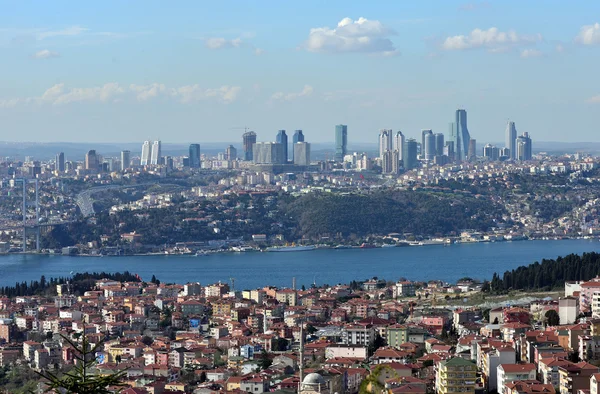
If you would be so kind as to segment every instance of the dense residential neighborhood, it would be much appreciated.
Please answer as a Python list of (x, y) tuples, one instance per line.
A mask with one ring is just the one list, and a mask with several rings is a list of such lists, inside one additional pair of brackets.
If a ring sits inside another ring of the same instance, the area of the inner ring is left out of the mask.
[[(547, 393), (595, 394), (600, 372), (600, 276), (587, 282), (567, 282), (560, 297), (520, 298), (507, 302), (481, 290), (484, 285), (466, 277), (454, 285), (436, 281), (418, 283), (403, 279), (393, 282), (375, 278), (363, 282), (306, 289), (268, 287), (237, 291), (228, 283), (163, 284), (154, 277), (150, 282), (100, 279), (91, 282), (91, 289), (79, 294), (74, 283), (49, 284), (39, 295), (0, 297), (0, 366), (4, 385), (11, 385), (9, 376), (28, 374), (25, 370), (66, 372), (78, 362), (76, 345), (84, 338), (92, 345), (98, 344), (92, 373), (103, 377), (123, 370), (124, 393), (262, 393), (266, 392), (339, 393)], [(24, 380), (28, 388), (44, 393), (44, 379)], [(466, 302), (483, 296), (490, 300), (484, 305), (471, 305)]]

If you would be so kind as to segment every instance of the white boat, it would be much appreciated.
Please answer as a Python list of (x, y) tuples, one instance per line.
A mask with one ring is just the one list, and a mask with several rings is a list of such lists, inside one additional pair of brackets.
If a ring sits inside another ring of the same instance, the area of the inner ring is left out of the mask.
[(270, 247), (265, 250), (268, 252), (286, 252), (303, 251), (307, 251), (316, 249), (317, 248), (313, 245), (300, 245), (296, 246), (282, 246)]
[(249, 246), (234, 246), (236, 247), (232, 247), (232, 251), (241, 253), (242, 252), (250, 252), (255, 251), (257, 250)]

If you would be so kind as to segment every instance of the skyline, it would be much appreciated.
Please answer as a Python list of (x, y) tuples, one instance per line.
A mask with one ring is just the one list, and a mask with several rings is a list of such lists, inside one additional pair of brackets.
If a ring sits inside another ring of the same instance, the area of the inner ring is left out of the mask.
[(452, 111), (462, 107), (469, 112), (469, 132), (482, 142), (502, 141), (507, 120), (516, 121), (519, 131), (535, 135), (536, 141), (598, 141), (600, 86), (589, 81), (600, 58), (600, 16), (600, 4), (580, 3), (578, 8), (556, 1), (542, 2), (436, 2), (385, 4), (308, 3), (299, 9), (290, 4), (182, 3), (164, 10), (157, 2), (134, 2), (125, 4), (109, 1), (99, 5), (61, 3), (36, 5), (35, 11), (26, 4), (4, 4), (0, 19), (0, 53), (4, 61), (0, 98), (0, 114), (4, 141), (121, 143), (160, 139), (175, 143), (239, 141), (241, 126), (254, 130), (262, 141), (269, 141), (277, 131), (301, 129), (313, 143), (333, 142), (335, 124), (347, 124), (349, 144), (375, 142), (380, 129), (400, 130), (408, 137), (418, 138), (421, 129), (446, 134)]

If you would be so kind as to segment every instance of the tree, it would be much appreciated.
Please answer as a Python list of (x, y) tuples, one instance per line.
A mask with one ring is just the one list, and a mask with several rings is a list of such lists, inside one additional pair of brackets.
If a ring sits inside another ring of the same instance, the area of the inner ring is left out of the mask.
[(141, 341), (147, 346), (151, 346), (153, 342), (153, 340), (150, 336), (144, 335), (146, 336), (143, 336)]
[(261, 359), (259, 365), (262, 370), (266, 370), (267, 369), (272, 365), (272, 361), (269, 355), (265, 349), (263, 349), (261, 355)]
[(545, 314), (546, 322), (547, 320), (548, 325), (552, 326), (556, 326), (560, 324), (560, 317), (556, 310), (548, 310)]
[(499, 324), (498, 316), (497, 318), (496, 316), (492, 324)]
[(79, 333), (73, 335), (74, 341), (64, 336), (63, 338), (74, 350), (74, 357), (76, 361), (74, 368), (60, 377), (47, 370), (37, 373), (47, 381), (46, 386), (46, 391), (53, 392), (53, 391), (68, 394), (107, 394), (115, 392), (108, 389), (109, 386), (118, 387), (122, 387), (127, 386), (121, 380), (126, 374), (126, 370), (121, 370), (108, 375), (96, 375), (92, 370), (98, 363), (95, 357), (95, 353), (103, 345), (102, 340), (93, 346), (88, 342), (86, 336)]

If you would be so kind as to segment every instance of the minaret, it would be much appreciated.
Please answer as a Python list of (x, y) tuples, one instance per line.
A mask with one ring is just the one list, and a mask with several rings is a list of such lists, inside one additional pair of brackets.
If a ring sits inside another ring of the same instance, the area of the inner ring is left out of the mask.
[(298, 393), (301, 393), (302, 389), (302, 384), (304, 376), (303, 377), (304, 371), (303, 363), (304, 349), (303, 327), (303, 323), (301, 323), (300, 336), (299, 358), (299, 376)]

